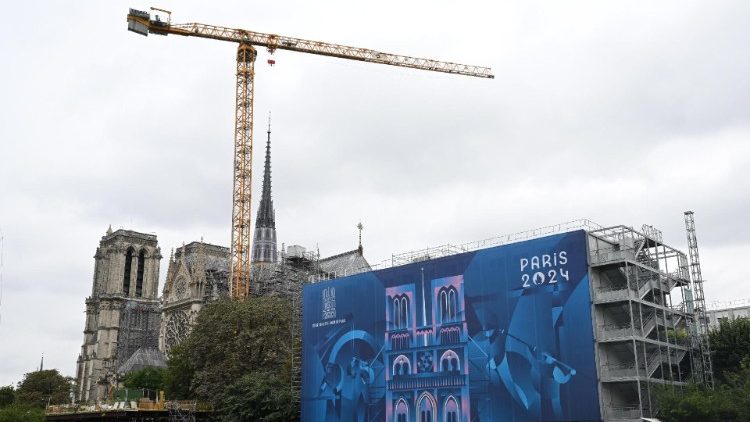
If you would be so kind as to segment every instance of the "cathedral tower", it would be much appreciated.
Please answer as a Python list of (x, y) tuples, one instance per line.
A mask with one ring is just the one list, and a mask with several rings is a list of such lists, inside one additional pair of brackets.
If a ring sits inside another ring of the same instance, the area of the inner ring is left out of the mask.
[(277, 262), (277, 244), (275, 224), (275, 215), (271, 193), (271, 176), (270, 137), (271, 133), (269, 116), (269, 123), (268, 128), (263, 180), (261, 201), (258, 210), (255, 227), (252, 252), (252, 263), (261, 265)]
[(158, 329), (159, 315), (158, 288), (159, 266), (161, 256), (156, 236), (122, 229), (113, 232), (110, 227), (102, 238), (96, 252), (92, 291), (91, 296), (86, 299), (86, 322), (84, 330), (84, 340), (78, 360), (77, 376), (78, 380), (78, 401), (94, 402), (106, 399), (111, 389), (116, 386), (118, 369), (140, 348), (154, 348), (158, 346)]

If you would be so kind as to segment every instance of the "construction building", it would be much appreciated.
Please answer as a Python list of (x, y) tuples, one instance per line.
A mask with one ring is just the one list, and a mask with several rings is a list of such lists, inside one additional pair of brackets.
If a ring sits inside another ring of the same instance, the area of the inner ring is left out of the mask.
[(598, 361), (601, 408), (604, 420), (627, 420), (640, 421), (642, 417), (653, 417), (658, 413), (654, 393), (655, 386), (665, 384), (682, 386), (691, 381), (705, 382), (710, 376), (702, 363), (710, 356), (703, 356), (702, 341), (699, 337), (699, 320), (701, 316), (694, 305), (688, 260), (685, 254), (663, 242), (661, 232), (645, 225), (641, 232), (625, 226), (589, 230), (589, 258), (596, 340), (596, 357)]
[[(582, 220), (457, 246), (448, 245), (401, 254), (375, 267), (374, 273), (328, 281), (322, 278), (320, 287), (313, 285), (305, 289), (305, 339), (302, 356), (316, 362), (305, 365), (303, 381), (303, 421), (328, 417), (330, 409), (345, 409), (371, 420), (419, 420), (419, 413), (457, 420), (505, 418), (509, 407), (515, 408), (515, 420), (638, 421), (659, 416), (654, 390), (665, 384), (679, 389), (692, 381), (712, 386), (712, 373), (701, 278), (694, 278), (697, 252), (691, 265), (686, 254), (664, 242), (661, 232), (646, 224), (639, 230), (625, 226), (603, 227), (587, 220)], [(565, 300), (550, 308), (559, 330), (536, 339), (550, 344), (533, 344), (526, 333), (547, 331), (548, 322), (518, 330), (530, 318), (544, 317), (545, 298), (535, 299), (529, 288), (542, 288), (561, 301), (566, 289), (560, 280), (549, 286), (546, 271), (526, 278), (523, 286), (513, 287), (512, 264), (518, 262), (518, 250), (527, 251), (538, 241), (550, 260), (559, 236), (573, 235), (582, 228), (585, 232), (585, 241), (567, 249), (567, 259), (578, 249), (589, 291), (576, 306)], [(318, 353), (327, 372), (336, 373), (336, 353), (360, 363), (364, 376), (338, 384), (341, 397), (325, 393), (329, 375), (316, 373)], [(387, 308), (373, 308), (370, 313), (357, 310), (359, 283), (368, 303), (383, 293)], [(457, 292), (441, 309), (436, 307), (442, 296), (424, 302), (425, 292), (439, 293), (443, 290)], [(526, 308), (508, 328), (486, 316), (518, 313), (520, 305)], [(514, 246), (505, 258), (486, 261), (494, 246)], [(508, 298), (494, 304), (501, 293), (485, 294), (499, 283), (509, 283)], [(567, 349), (550, 352), (575, 337), (583, 339), (574, 355)], [(598, 412), (581, 412), (581, 401), (598, 399)], [(340, 348), (345, 338), (360, 339), (356, 350)], [(385, 329), (369, 320), (384, 313), (389, 316)], [(438, 336), (431, 323), (449, 315)], [(499, 408), (492, 408), (506, 390), (510, 398)], [(688, 225), (688, 244), (695, 246), (694, 226)], [(372, 327), (370, 332), (347, 331), (347, 326)], [(455, 339), (442, 332), (454, 326), (459, 327)], [(337, 315), (355, 313), (337, 327)], [(587, 328), (570, 322), (587, 320), (591, 333), (585, 334)], [(543, 376), (549, 365), (557, 366), (548, 380)], [(486, 377), (486, 371), (499, 371), (500, 378)], [(513, 381), (530, 375), (537, 381)], [(578, 358), (577, 367), (564, 364)], [(481, 273), (487, 284), (476, 279)], [(444, 365), (446, 355), (454, 358)], [(361, 406), (347, 407), (361, 400)], [(557, 398), (548, 395), (559, 390)], [(338, 420), (351, 420), (344, 414)]]

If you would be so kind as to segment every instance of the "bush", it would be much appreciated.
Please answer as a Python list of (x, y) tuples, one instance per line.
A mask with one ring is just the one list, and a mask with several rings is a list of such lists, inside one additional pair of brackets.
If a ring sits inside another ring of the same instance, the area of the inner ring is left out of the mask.
[(0, 422), (41, 422), (45, 421), (45, 417), (44, 410), (25, 406), (11, 405), (0, 409)]

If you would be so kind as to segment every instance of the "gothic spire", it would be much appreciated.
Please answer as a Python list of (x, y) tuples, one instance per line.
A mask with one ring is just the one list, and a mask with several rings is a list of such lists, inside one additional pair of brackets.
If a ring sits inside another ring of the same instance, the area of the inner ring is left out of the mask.
[(275, 216), (271, 194), (271, 146), (270, 142), (271, 138), (270, 113), (269, 114), (263, 180), (261, 198), (257, 214), (254, 234), (252, 256), (252, 261), (261, 263), (276, 262), (277, 258), (276, 243)]

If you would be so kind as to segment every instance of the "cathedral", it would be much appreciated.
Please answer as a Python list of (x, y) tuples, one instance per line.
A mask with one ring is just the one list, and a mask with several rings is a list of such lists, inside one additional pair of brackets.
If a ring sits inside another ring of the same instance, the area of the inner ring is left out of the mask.
[[(110, 227), (102, 238), (94, 256), (95, 261), (92, 294), (86, 300), (86, 318), (83, 343), (77, 363), (77, 402), (97, 403), (109, 400), (126, 374), (147, 367), (165, 367), (169, 350), (187, 337), (201, 309), (215, 299), (229, 295), (230, 252), (228, 248), (197, 241), (182, 245), (170, 254), (161, 298), (158, 291), (161, 254), (156, 235), (121, 229), (114, 231)], [(278, 251), (274, 208), (271, 193), (271, 150), (269, 125), (267, 137), (261, 198), (255, 223), (252, 253), (253, 295), (278, 295), (292, 298), (297, 307), (301, 306), (299, 299), (303, 284), (323, 278), (368, 271), (370, 267), (363, 254), (360, 234), (359, 248), (325, 258), (296, 244)]]

